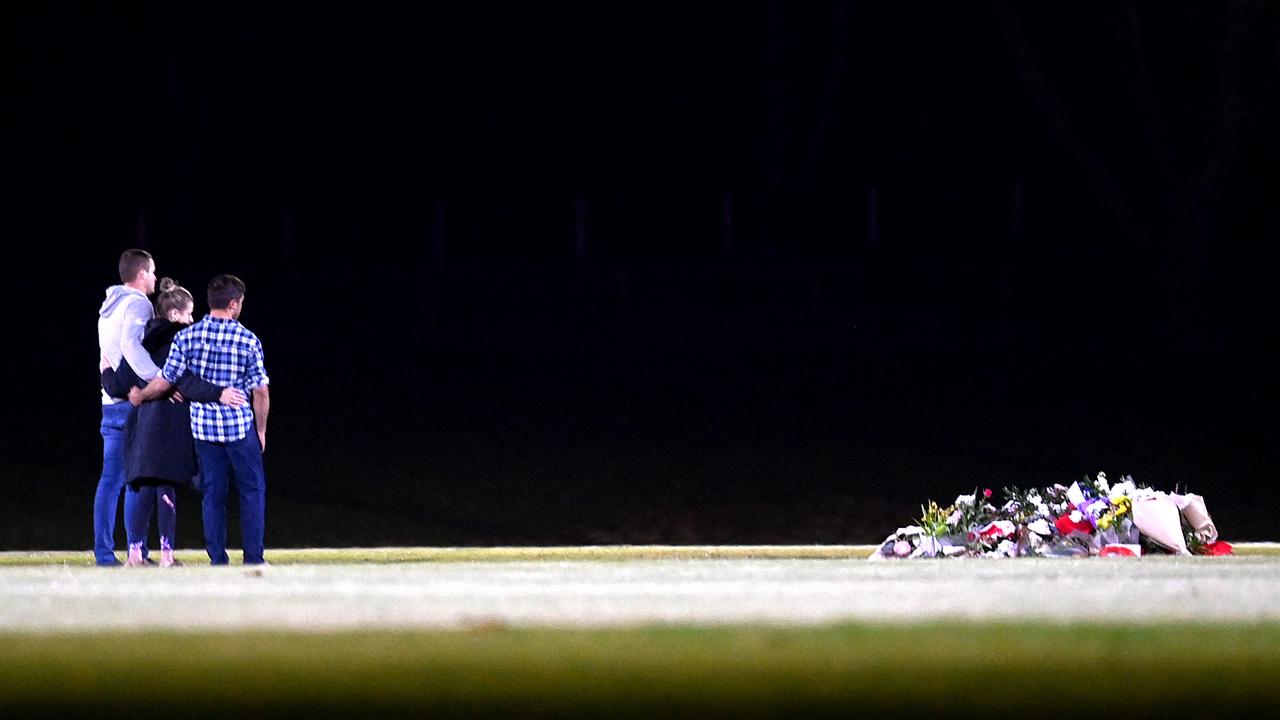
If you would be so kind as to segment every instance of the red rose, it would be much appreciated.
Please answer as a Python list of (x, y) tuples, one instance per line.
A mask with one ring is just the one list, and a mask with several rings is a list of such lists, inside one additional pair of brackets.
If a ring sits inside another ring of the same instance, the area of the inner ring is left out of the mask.
[(1094, 529), (1091, 523), (1082, 517), (1081, 521), (1073, 521), (1068, 513), (1058, 518), (1055, 522), (1055, 526), (1060, 534), (1064, 536), (1069, 536), (1073, 531), (1077, 531), (1087, 536), (1092, 535)]
[(1217, 541), (1213, 543), (1208, 543), (1204, 545), (1204, 550), (1203, 554), (1208, 555), (1215, 556), (1234, 555), (1233, 548), (1227, 541)]

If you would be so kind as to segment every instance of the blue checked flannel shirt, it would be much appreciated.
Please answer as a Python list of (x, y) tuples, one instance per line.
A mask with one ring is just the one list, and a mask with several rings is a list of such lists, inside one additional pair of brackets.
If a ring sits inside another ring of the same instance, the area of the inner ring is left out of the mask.
[[(270, 384), (263, 362), (263, 347), (257, 336), (237, 321), (207, 316), (176, 334), (161, 376), (174, 385), (186, 370), (211, 383), (240, 389), (249, 398), (252, 389)], [(192, 433), (196, 439), (214, 442), (231, 442), (244, 438), (253, 426), (254, 419), (251, 404), (236, 408), (217, 403), (189, 402)]]

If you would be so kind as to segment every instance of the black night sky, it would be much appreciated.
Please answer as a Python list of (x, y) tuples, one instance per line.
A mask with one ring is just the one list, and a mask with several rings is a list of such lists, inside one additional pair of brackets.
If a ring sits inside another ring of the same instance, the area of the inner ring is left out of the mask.
[[(249, 285), (243, 322), (264, 341), (273, 401), (267, 446), (267, 547), (331, 545), (874, 542), (917, 515), (920, 503), (986, 487), (1048, 485), (1104, 470), (1164, 489), (1200, 492), (1227, 540), (1274, 539), (1277, 332), (1271, 311), (1280, 216), (1280, 6), (1257, 0), (1228, 2), (427, 3), (319, 8), (325, 4), (15, 3), (3, 9), (3, 233), (10, 256), (8, 376), (17, 389), (2, 417), (0, 548), (88, 548), (99, 454), (95, 314), (122, 249), (141, 246), (201, 300), (209, 277), (231, 271)], [(200, 547), (198, 497), (186, 494), (179, 545)]]

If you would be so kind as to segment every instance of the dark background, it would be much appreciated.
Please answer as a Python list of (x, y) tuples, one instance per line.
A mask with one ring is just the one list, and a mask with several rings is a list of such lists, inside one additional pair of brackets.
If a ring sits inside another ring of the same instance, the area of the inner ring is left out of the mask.
[[(1276, 327), (1270, 312), (1277, 233), (1280, 11), (1269, 2), (939, 3), (447, 3), (406, 8), (230, 5), (6, 3), (3, 26), (3, 229), (9, 260), (7, 374), (13, 385), (0, 436), (0, 547), (88, 549), (99, 456), (95, 315), (122, 249), (143, 246), (199, 299), (210, 276), (231, 271), (249, 285), (243, 322), (263, 339), (273, 395), (268, 447), (268, 546), (435, 544), (874, 542), (918, 514), (920, 503), (986, 487), (1049, 485), (1105, 470), (1165, 490), (1200, 491), (1226, 539), (1274, 539)], [(200, 547), (198, 496), (185, 494), (179, 545)]]

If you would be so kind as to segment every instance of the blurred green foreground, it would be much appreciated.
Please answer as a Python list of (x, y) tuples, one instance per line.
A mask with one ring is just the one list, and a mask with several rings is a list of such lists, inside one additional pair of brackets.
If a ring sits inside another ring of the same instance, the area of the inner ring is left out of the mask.
[(353, 717), (974, 717), (1175, 717), (1280, 716), (1280, 625), (1148, 625), (954, 624), (898, 626), (859, 624), (813, 627), (669, 627), (581, 630), (515, 629), (488, 623), (451, 631), (26, 634), (0, 634), (0, 717)]

